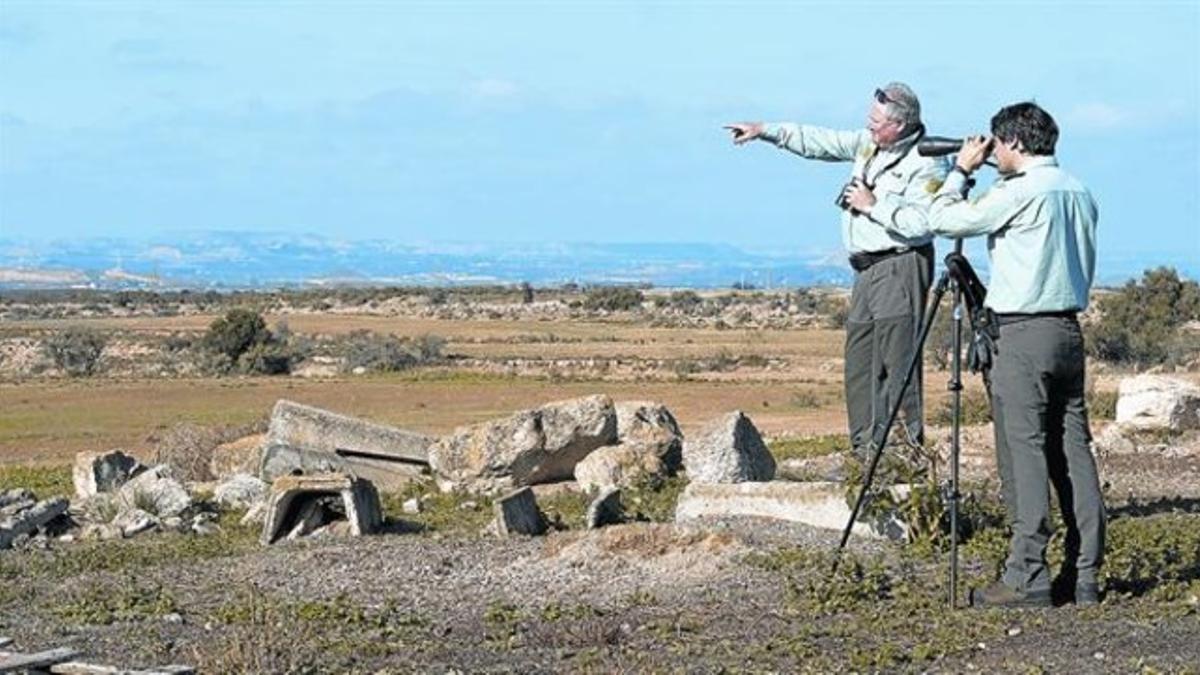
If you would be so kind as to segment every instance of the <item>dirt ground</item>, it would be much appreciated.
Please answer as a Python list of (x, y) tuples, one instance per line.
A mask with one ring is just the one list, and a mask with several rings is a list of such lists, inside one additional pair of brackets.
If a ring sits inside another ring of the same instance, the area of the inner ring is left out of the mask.
[[(74, 645), (98, 661), (130, 667), (189, 662), (204, 672), (967, 672), (1200, 672), (1200, 458), (1136, 454), (1099, 458), (1113, 509), (1112, 592), (1101, 607), (1013, 611), (948, 610), (945, 606), (945, 553), (918, 553), (912, 547), (856, 540), (840, 574), (828, 572), (837, 533), (763, 520), (704, 521), (684, 528), (662, 523), (636, 523), (590, 532), (567, 528), (543, 538), (499, 540), (478, 534), (487, 508), (460, 502), (448, 512), (456, 527), (407, 527), (392, 503), (389, 533), (355, 540), (322, 539), (265, 547), (229, 513), (215, 536), (155, 534), (117, 542), (53, 542), (44, 550), (0, 551), (0, 631), (24, 651)], [(0, 466), (62, 467), (79, 451), (121, 447), (149, 458), (159, 436), (177, 422), (240, 426), (266, 417), (276, 399), (285, 398), (434, 434), (554, 400), (605, 392), (617, 400), (657, 400), (669, 405), (687, 434), (714, 415), (744, 409), (768, 438), (844, 434), (839, 330), (745, 330), (657, 328), (622, 322), (450, 321), (404, 317), (288, 315), (292, 332), (337, 333), (363, 328), (402, 335), (441, 334), (454, 361), (701, 358), (758, 355), (782, 364), (638, 380), (498, 374), (478, 367), (443, 366), (390, 375), (328, 377), (128, 378), (11, 378), (0, 382)], [(964, 587), (991, 579), (1005, 542), (991, 529), (964, 545)], [(92, 327), (147, 333), (204, 330), (212, 316), (91, 320)], [(965, 432), (964, 475), (981, 482), (994, 475), (989, 427), (973, 423)], [(946, 372), (926, 370), (927, 409), (942, 405)], [(74, 322), (8, 322), (6, 335), (55, 330)], [(1094, 388), (1112, 392), (1121, 374), (1095, 369)], [(943, 447), (948, 431), (938, 425), (929, 436)]]

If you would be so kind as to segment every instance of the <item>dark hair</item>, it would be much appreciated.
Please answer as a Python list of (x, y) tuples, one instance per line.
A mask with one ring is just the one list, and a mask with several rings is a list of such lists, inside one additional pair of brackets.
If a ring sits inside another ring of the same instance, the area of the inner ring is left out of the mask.
[(1053, 155), (1059, 134), (1058, 127), (1051, 115), (1033, 102), (1022, 102), (1002, 108), (991, 119), (992, 135), (1008, 143), (1015, 139), (1019, 141), (1025, 153), (1032, 155)]

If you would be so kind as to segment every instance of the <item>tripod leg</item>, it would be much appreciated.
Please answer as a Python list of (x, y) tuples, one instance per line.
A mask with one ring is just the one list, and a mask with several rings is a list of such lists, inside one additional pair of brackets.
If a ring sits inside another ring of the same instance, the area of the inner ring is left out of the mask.
[(864, 477), (862, 486), (848, 522), (844, 530), (838, 547), (833, 569), (836, 570), (849, 536), (863, 506), (892, 426), (902, 405), (905, 390), (910, 386), (917, 368), (920, 363), (924, 345), (935, 319), (938, 306), (949, 285), (949, 272), (943, 272), (936, 285), (917, 341), (903, 380), (893, 401), (886, 424), (878, 430), (871, 443), (872, 454)]

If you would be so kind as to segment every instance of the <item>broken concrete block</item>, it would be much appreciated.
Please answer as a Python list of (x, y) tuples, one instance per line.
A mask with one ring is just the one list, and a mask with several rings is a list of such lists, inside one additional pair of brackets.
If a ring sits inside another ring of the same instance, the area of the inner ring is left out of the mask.
[(421, 466), (428, 464), (428, 449), (435, 439), (426, 435), (363, 420), (286, 400), (279, 400), (273, 410), (265, 445), (281, 445), (309, 451), (341, 456), (411, 463)]
[(1123, 379), (1119, 386), (1119, 395), (1116, 407), (1116, 422), (1123, 427), (1133, 429), (1160, 429), (1178, 431), (1200, 428), (1200, 387), (1181, 379), (1158, 375), (1141, 375)]
[(137, 508), (151, 513), (160, 518), (164, 518), (178, 515), (192, 506), (191, 496), (181, 483), (173, 477), (169, 466), (161, 465), (141, 472), (124, 484), (118, 492), (118, 499), (123, 510)]
[[(806, 482), (773, 481), (769, 482), (719, 483), (690, 483), (679, 498), (676, 510), (676, 522), (680, 523), (702, 517), (754, 516), (802, 523), (823, 529), (842, 530), (850, 519), (850, 506), (846, 503), (845, 485), (833, 482)], [(878, 538), (901, 539), (907, 536), (907, 528), (893, 513), (871, 522), (855, 522), (851, 534)], [(891, 487), (893, 496), (900, 500), (907, 495), (908, 486), (899, 485)]]
[(382, 489), (392, 491), (401, 490), (412, 481), (426, 475), (427, 465), (387, 459), (371, 458), (350, 454), (332, 454), (321, 451), (307, 450), (291, 446), (275, 444), (267, 446), (262, 453), (259, 474), (264, 481), (272, 481), (281, 476), (329, 473), (343, 473), (367, 479)]
[(611, 399), (601, 395), (552, 403), (533, 410), (522, 411), (505, 418), (460, 428), (430, 447), (429, 461), (437, 476), (441, 490), (463, 489), (476, 492), (496, 492), (514, 487), (571, 479), (578, 462), (594, 450), (616, 440), (616, 415)]
[(684, 443), (683, 460), (689, 481), (695, 483), (729, 483), (767, 481), (774, 479), (776, 467), (774, 459), (766, 447), (758, 431), (748, 417), (740, 411), (736, 411), (709, 422), (695, 438)]
[(232, 509), (248, 509), (255, 503), (263, 500), (269, 488), (267, 484), (258, 478), (247, 474), (235, 474), (220, 484), (214, 489), (213, 498), (221, 506)]
[(303, 476), (288, 476), (277, 479), (272, 485), (268, 500), (261, 540), (263, 544), (270, 544), (296, 532), (311, 532), (325, 523), (316, 524), (325, 508), (321, 503), (326, 498), (335, 497), (350, 524), (350, 532), (355, 536), (370, 534), (378, 529), (382, 522), (382, 513), (376, 488), (370, 481), (341, 474), (318, 474)]
[(38, 503), (17, 513), (0, 520), (0, 550), (8, 548), (18, 537), (31, 535), (66, 512), (70, 504), (65, 498), (53, 498)]
[(533, 491), (527, 486), (499, 498), (494, 503), (495, 521), (495, 532), (500, 536), (507, 536), (512, 534), (535, 535), (543, 534), (547, 528), (545, 519), (538, 507)]
[(140, 462), (118, 450), (106, 452), (82, 452), (77, 454), (73, 469), (73, 480), (77, 499), (87, 499), (99, 493), (116, 491), (130, 479), (145, 469)]
[(620, 498), (621, 492), (619, 488), (609, 487), (600, 492), (598, 496), (590, 503), (587, 514), (587, 529), (595, 529), (609, 525), (621, 524), (624, 518), (624, 513)]

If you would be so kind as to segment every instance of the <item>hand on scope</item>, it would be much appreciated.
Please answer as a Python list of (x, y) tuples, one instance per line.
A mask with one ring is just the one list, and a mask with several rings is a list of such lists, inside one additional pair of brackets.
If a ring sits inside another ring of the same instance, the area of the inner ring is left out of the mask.
[(732, 139), (735, 145), (741, 145), (757, 138), (762, 135), (765, 126), (759, 122), (738, 122), (729, 124), (723, 126), (723, 128), (730, 131), (732, 135)]
[(962, 147), (957, 155), (956, 166), (969, 175), (983, 165), (991, 151), (993, 139), (982, 136), (973, 136), (965, 139)]

